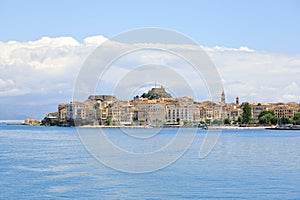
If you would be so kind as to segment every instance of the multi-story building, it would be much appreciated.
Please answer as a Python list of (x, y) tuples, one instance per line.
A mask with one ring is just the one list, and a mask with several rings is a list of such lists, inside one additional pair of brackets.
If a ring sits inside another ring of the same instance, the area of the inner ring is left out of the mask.
[(96, 101), (90, 99), (86, 99), (88, 100), (84, 101), (84, 105), (86, 106), (85, 112), (86, 110), (86, 118), (91, 121), (98, 121), (99, 111), (99, 103)]
[(223, 121), (226, 117), (226, 105), (222, 103), (216, 103), (213, 107), (213, 119), (217, 120), (221, 120)]
[(268, 110), (269, 104), (263, 103), (252, 103), (250, 104), (252, 113), (252, 117), (254, 120), (258, 120), (259, 116), (262, 111)]
[(181, 105), (193, 105), (194, 103), (194, 99), (192, 97), (184, 96), (185, 97), (180, 97), (175, 99), (177, 102), (178, 103)]
[[(98, 121), (99, 124), (102, 125), (106, 124), (107, 121), (109, 117), (109, 109), (110, 105), (114, 103), (115, 101), (119, 101), (118, 100), (115, 96), (109, 95), (92, 95), (88, 97), (88, 100), (86, 100), (86, 103), (90, 105), (89, 108), (89, 114), (93, 115), (90, 117), (96, 117)], [(93, 110), (91, 113), (91, 109)], [(89, 102), (91, 103), (88, 103)]]
[(240, 115), (241, 117), (242, 112), (243, 112), (241, 108), (240, 107), (235, 105), (230, 105), (232, 106), (228, 106), (227, 111), (227, 118), (229, 118), (229, 119), (234, 121), (239, 119), (238, 118)]
[(58, 119), (62, 121), (65, 120), (66, 120), (67, 116), (67, 104), (59, 104), (58, 109)]
[(200, 111), (200, 121), (208, 121), (219, 120), (223, 120), (227, 117), (226, 108), (226, 104), (225, 104), (221, 102), (205, 101), (200, 103), (198, 108)]
[[(199, 109), (199, 121), (201, 121), (205, 122), (207, 119), (210, 120), (212, 119), (212, 117), (210, 118), (207, 117), (206, 112), (207, 111), (204, 106), (200, 106), (196, 108)], [(197, 114), (197, 111), (196, 112)]]
[(295, 102), (290, 102), (286, 104), (288, 106), (294, 110), (295, 112), (299, 112), (300, 110), (300, 104), (299, 104)]
[(78, 119), (85, 120), (87, 116), (86, 115), (86, 105), (84, 103), (80, 102), (69, 102), (71, 103), (67, 104), (66, 109), (66, 118), (69, 119)]
[(134, 111), (132, 108), (134, 107), (127, 101), (116, 101), (112, 103), (111, 103), (108, 108), (108, 118), (112, 120), (113, 125), (131, 125), (134, 117)]
[(287, 118), (291, 119), (294, 115), (295, 112), (297, 111), (296, 108), (295, 108), (283, 103), (278, 103), (273, 106), (273, 108), (274, 112), (277, 118)]
[(160, 100), (148, 100), (145, 98), (144, 98), (136, 104), (136, 108), (138, 113), (138, 119), (139, 121), (143, 121), (145, 124), (149, 124), (155, 126), (162, 126), (165, 120), (165, 104)]
[(190, 105), (182, 105), (176, 104), (178, 105), (167, 105), (166, 108), (166, 122), (172, 123), (176, 122), (181, 124), (186, 123), (190, 123), (194, 121), (194, 114), (193, 107)]
[(192, 105), (193, 113), (193, 122), (195, 123), (199, 123), (201, 120), (202, 122), (201, 117), (201, 113), (199, 104), (195, 103)]

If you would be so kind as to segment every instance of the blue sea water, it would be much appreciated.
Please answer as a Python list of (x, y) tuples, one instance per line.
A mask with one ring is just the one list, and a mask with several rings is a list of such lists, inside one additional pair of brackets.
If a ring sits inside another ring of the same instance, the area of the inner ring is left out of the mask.
[[(135, 174), (120, 172), (105, 166), (100, 163), (85, 149), (80, 140), (75, 128), (43, 127), (15, 126), (8, 126), (0, 123), (0, 199), (300, 199), (300, 131), (243, 130), (227, 130), (223, 131), (220, 138), (211, 153), (203, 159), (198, 158), (199, 150), (205, 134), (204, 130), (199, 130), (192, 145), (186, 153), (174, 163), (163, 169), (154, 172), (142, 174)], [(176, 133), (176, 129), (163, 129), (160, 133), (163, 139), (171, 138)], [(110, 129), (112, 137), (118, 137), (118, 129)]]

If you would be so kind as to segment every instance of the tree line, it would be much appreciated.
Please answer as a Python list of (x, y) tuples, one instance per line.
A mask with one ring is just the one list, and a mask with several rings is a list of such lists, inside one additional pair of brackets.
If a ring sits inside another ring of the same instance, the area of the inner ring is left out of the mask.
[[(281, 117), (283, 118), (277, 118), (274, 111), (272, 110), (265, 110), (260, 113), (258, 117), (258, 121), (253, 120), (252, 115), (252, 111), (251, 107), (249, 103), (245, 103), (243, 107), (243, 112), (239, 119), (234, 122), (235, 123), (240, 122), (238, 123), (245, 124), (259, 124), (263, 125), (290, 124), (300, 125), (300, 112), (297, 112), (295, 113), (293, 118), (287, 118)], [(230, 124), (231, 122), (232, 121), (228, 118), (224, 120), (224, 124)]]

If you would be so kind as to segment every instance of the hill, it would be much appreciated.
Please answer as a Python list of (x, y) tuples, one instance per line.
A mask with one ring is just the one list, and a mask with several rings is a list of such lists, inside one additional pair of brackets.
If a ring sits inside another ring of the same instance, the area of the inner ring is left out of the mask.
[(151, 100), (153, 99), (166, 98), (172, 98), (172, 96), (168, 93), (167, 93), (163, 87), (162, 85), (160, 88), (153, 88), (146, 93), (144, 93), (140, 96), (143, 98), (147, 98)]

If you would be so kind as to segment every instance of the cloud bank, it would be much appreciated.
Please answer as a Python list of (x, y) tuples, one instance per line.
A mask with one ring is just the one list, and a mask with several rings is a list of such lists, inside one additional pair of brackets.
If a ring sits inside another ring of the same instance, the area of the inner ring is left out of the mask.
[[(55, 104), (71, 100), (74, 82), (79, 71), (82, 65), (90, 53), (99, 45), (107, 39), (101, 35), (85, 38), (82, 43), (71, 37), (60, 37), (56, 38), (44, 37), (36, 41), (20, 42), (14, 41), (4, 42), (0, 42), (0, 103), (3, 104), (45, 105), (50, 104)], [(300, 102), (300, 55), (278, 54), (253, 50), (248, 47), (231, 48), (215, 46), (217, 47), (203, 47), (212, 60), (215, 64), (222, 78), (226, 95), (229, 102), (233, 102), (235, 97), (239, 96), (242, 101), (288, 102), (293, 101)], [(147, 56), (135, 56), (136, 63), (142, 63), (150, 60), (157, 59), (161, 61), (170, 60), (167, 62), (172, 63), (172, 58), (167, 55), (160, 55), (150, 54)], [(119, 64), (115, 68), (116, 72), (126, 71), (126, 65)], [(174, 47), (193, 51), (192, 47), (183, 45)], [(130, 63), (131, 61), (124, 59), (124, 62)], [(193, 76), (191, 76), (189, 81), (193, 81)]]

